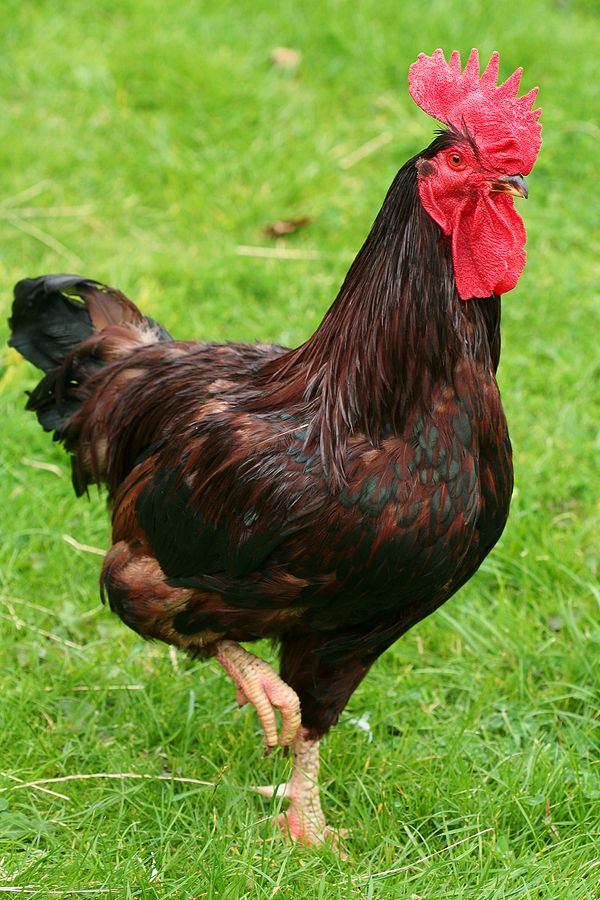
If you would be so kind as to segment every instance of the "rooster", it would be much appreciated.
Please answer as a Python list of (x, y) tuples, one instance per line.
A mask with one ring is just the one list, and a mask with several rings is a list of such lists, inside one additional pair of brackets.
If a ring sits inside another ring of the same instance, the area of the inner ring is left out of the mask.
[[(318, 795), (319, 744), (377, 658), (406, 631), (445, 602), (473, 575), (504, 531), (513, 484), (509, 436), (495, 376), (500, 356), (500, 295), (515, 287), (525, 262), (525, 230), (512, 201), (527, 197), (526, 180), (541, 146), (540, 109), (532, 110), (537, 88), (518, 98), (520, 69), (498, 87), (498, 56), (495, 52), (481, 75), (476, 49), (463, 69), (457, 51), (447, 60), (438, 49), (430, 57), (422, 53), (409, 70), (409, 92), (420, 107), (444, 125), (431, 144), (400, 168), (369, 234), (321, 325), (302, 346), (291, 350), (272, 344), (224, 344), (176, 340), (118, 291), (81, 276), (56, 275), (23, 280), (15, 288), (10, 344), (45, 373), (26, 405), (71, 455), (74, 490), (81, 496), (94, 483), (106, 485), (112, 516), (112, 545), (102, 565), (101, 592), (113, 611), (141, 636), (171, 643), (196, 658), (215, 657), (236, 684), (238, 701), (255, 706), (269, 751), (278, 744), (293, 751), (293, 771), (288, 785), (258, 789), (284, 796), (290, 803), (279, 823), (295, 841), (321, 844), (329, 835)], [(239, 645), (266, 637), (280, 647), (280, 673)]]

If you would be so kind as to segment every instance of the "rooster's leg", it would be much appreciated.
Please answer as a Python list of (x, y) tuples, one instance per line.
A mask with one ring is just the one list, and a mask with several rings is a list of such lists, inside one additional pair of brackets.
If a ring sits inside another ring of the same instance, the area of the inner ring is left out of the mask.
[[(267, 662), (246, 651), (234, 641), (222, 640), (217, 643), (215, 657), (234, 681), (237, 687), (237, 698), (240, 705), (249, 702), (254, 706), (261, 721), (267, 748), (272, 749), (279, 744), (286, 747), (292, 744), (300, 726), (300, 704), (296, 694), (277, 674)], [(282, 720), (281, 730), (278, 736), (275, 709), (280, 711)]]
[(277, 824), (292, 841), (308, 845), (321, 844), (329, 840), (336, 849), (337, 842), (334, 834), (326, 824), (321, 806), (318, 782), (319, 764), (319, 740), (309, 738), (307, 730), (301, 727), (296, 736), (293, 747), (293, 771), (289, 783), (280, 786), (256, 787), (256, 791), (267, 796), (283, 797), (290, 803), (287, 811), (279, 815)]

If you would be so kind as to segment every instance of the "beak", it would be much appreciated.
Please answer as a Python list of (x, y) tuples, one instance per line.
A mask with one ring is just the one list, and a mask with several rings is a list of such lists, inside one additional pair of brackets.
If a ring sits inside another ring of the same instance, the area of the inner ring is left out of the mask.
[(501, 176), (489, 180), (490, 190), (497, 192), (507, 193), (519, 198), (528, 199), (528, 191), (525, 179), (520, 175), (513, 175), (511, 176)]

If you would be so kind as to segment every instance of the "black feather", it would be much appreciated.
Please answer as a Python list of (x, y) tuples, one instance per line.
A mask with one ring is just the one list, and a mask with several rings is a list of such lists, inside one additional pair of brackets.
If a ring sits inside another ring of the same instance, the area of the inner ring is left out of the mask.
[(21, 280), (15, 286), (12, 313), (9, 323), (12, 333), (9, 344), (17, 350), (29, 361), (47, 373), (61, 363), (74, 346), (93, 333), (92, 322), (84, 303), (67, 296), (62, 292), (84, 286), (95, 287), (99, 284), (77, 275), (55, 275)]
[[(83, 395), (79, 389), (111, 360), (106, 357), (101, 341), (96, 341), (95, 334), (108, 333), (111, 326), (126, 330), (130, 338), (132, 330), (146, 339), (149, 332), (157, 342), (171, 339), (169, 333), (151, 318), (143, 316), (131, 301), (120, 292), (95, 280), (76, 275), (61, 274), (25, 279), (15, 285), (13, 306), (9, 326), (12, 332), (8, 343), (46, 374), (30, 394), (26, 409), (34, 411), (44, 430), (54, 432), (54, 440), (65, 440), (69, 421), (81, 404)], [(82, 493), (81, 479), (73, 478), (77, 494)]]

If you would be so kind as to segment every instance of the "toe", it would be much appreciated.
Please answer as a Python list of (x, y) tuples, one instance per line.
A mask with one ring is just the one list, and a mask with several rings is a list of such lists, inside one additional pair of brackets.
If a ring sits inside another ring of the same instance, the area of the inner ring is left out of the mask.
[(264, 734), (265, 744), (268, 750), (272, 750), (277, 746), (278, 742), (277, 723), (274, 708), (265, 693), (261, 693), (259, 696), (255, 697), (252, 701), (261, 722)]
[(287, 792), (289, 787), (289, 783), (284, 783), (279, 785), (254, 786), (250, 789), (264, 796), (281, 798), (287, 796)]
[(296, 810), (292, 806), (287, 812), (281, 813), (273, 821), (274, 826), (279, 828), (287, 840), (303, 846), (326, 846), (339, 855), (342, 860), (347, 860), (348, 856), (339, 842), (347, 836), (347, 830), (343, 829), (338, 832), (326, 825), (322, 827), (312, 827), (303, 816), (297, 814)]
[(301, 722), (300, 702), (295, 692), (279, 679), (277, 683), (271, 680), (262, 684), (269, 701), (280, 711), (282, 719), (281, 729), (278, 740), (279, 745), (286, 747), (292, 744), (298, 732)]
[[(300, 726), (300, 706), (298, 698), (294, 691), (281, 679), (267, 662), (249, 653), (233, 641), (223, 640), (216, 645), (215, 656), (235, 682), (237, 687), (236, 698), (240, 706), (248, 702), (255, 706), (263, 728), (268, 753), (278, 745), (287, 746), (292, 744)], [(281, 735), (278, 731), (275, 709), (280, 711), (282, 719)]]

